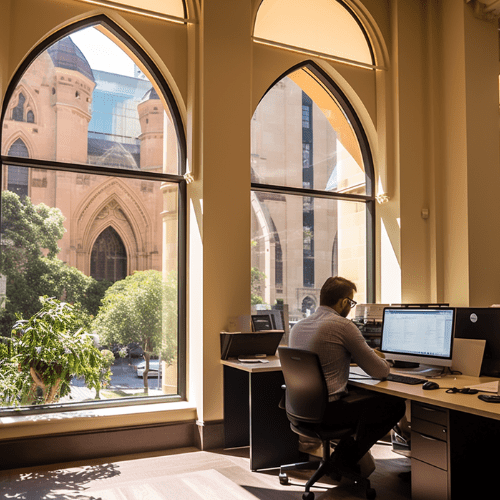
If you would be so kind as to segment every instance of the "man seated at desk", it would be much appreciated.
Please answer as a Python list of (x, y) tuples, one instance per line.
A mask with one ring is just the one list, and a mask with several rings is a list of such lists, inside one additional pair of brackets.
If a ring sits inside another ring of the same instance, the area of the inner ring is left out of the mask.
[(326, 409), (325, 421), (340, 426), (346, 423), (350, 425), (354, 421), (359, 422), (361, 431), (355, 440), (348, 438), (341, 441), (335, 449), (334, 457), (342, 463), (352, 467), (364, 456), (377, 441), (385, 436), (399, 421), (405, 415), (405, 403), (403, 399), (356, 389), (347, 389), (350, 363), (354, 362), (373, 378), (383, 379), (390, 373), (390, 364), (369, 346), (354, 323), (346, 318), (356, 302), (352, 299), (357, 286), (347, 279), (340, 277), (329, 277), (320, 291), (320, 305), (314, 313), (297, 323), (290, 332), (290, 347), (312, 351), (318, 354), (326, 380), (329, 396), (329, 402)]

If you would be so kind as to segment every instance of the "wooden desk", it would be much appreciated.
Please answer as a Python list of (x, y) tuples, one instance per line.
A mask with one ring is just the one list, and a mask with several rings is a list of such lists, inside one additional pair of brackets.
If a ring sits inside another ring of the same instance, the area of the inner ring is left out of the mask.
[(281, 387), (284, 382), (279, 359), (274, 356), (268, 357), (269, 363), (242, 363), (236, 360), (220, 360), (224, 367), (224, 423), (225, 447), (230, 448), (246, 446), (250, 446), (250, 469), (255, 470), (276, 467), (297, 461), (301, 458), (298, 449), (298, 436), (291, 431), (289, 422), (286, 416), (286, 412), (278, 407), (283, 391)]
[(496, 454), (500, 447), (500, 405), (481, 401), (476, 395), (456, 394), (446, 393), (446, 388), (453, 387), (462, 388), (496, 379), (483, 377), (449, 376), (435, 380), (441, 387), (436, 390), (423, 390), (421, 385), (409, 385), (393, 382), (357, 378), (365, 372), (358, 368), (351, 368), (350, 385), (411, 400), (412, 456), (412, 500), (435, 500), (469, 498), (489, 498), (497, 484), (498, 464)]

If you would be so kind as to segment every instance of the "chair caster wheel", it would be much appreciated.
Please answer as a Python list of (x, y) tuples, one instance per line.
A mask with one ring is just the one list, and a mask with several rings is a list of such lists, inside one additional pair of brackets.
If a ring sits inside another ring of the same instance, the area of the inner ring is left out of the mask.
[(310, 492), (305, 492), (302, 497), (303, 500), (314, 500), (314, 493), (309, 491)]
[(285, 473), (280, 473), (279, 476), (279, 481), (281, 485), (287, 485), (289, 484), (288, 475)]
[(376, 498), (376, 491), (372, 488), (368, 488), (366, 492), (366, 497), (368, 500), (372, 500)]

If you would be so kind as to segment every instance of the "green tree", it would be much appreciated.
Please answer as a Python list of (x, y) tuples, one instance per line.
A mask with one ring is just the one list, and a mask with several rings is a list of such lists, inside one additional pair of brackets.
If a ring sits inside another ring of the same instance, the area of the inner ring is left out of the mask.
[(152, 354), (161, 354), (162, 359), (168, 365), (172, 363), (175, 358), (177, 349), (177, 284), (176, 273), (172, 272), (163, 280), (161, 272), (153, 270), (135, 272), (124, 279), (113, 284), (106, 292), (100, 309), (92, 325), (93, 331), (98, 334), (101, 344), (128, 344), (132, 342), (138, 342), (144, 351), (146, 366), (144, 374), (144, 392), (148, 393), (148, 381), (149, 361)]
[(11, 347), (11, 354), (3, 361), (0, 372), (0, 394), (4, 404), (11, 405), (24, 404), (53, 403), (70, 392), (70, 381), (73, 376), (84, 377), (87, 388), (95, 388), (99, 393), (102, 371), (105, 366), (103, 357), (94, 344), (93, 338), (80, 326), (82, 322), (79, 311), (71, 305), (52, 298), (40, 297), (42, 308), (28, 320), (21, 319), (17, 321), (12, 330)]
[(17, 194), (3, 190), (1, 198), (2, 221), (1, 230), (0, 273), (7, 279), (5, 308), (0, 310), (0, 333), (5, 336), (9, 336), (18, 314), (25, 318), (33, 316), (42, 307), (38, 298), (45, 295), (56, 297), (71, 303), (80, 304), (82, 310), (91, 316), (96, 314), (105, 290), (111, 283), (99, 282), (66, 264), (56, 257), (59, 251), (58, 242), (64, 235), (64, 217), (59, 209), (49, 207), (42, 203), (34, 206), (28, 197), (21, 199)]
[(251, 305), (262, 304), (265, 302), (260, 294), (261, 292), (261, 283), (263, 279), (265, 279), (266, 275), (255, 267), (251, 267)]
[[(103, 359), (101, 372), (100, 375), (100, 383), (101, 387), (106, 387), (111, 381), (111, 377), (112, 373), (111, 371), (111, 367), (114, 363), (115, 359), (113, 352), (106, 349), (101, 351), (101, 355)], [(100, 392), (96, 390), (96, 399), (100, 397)]]
[[(262, 280), (266, 278), (265, 273), (261, 271), (256, 267), (251, 267), (251, 305), (264, 304), (264, 301), (261, 295), (261, 290)], [(257, 247), (257, 243), (255, 240), (251, 240), (251, 248)]]

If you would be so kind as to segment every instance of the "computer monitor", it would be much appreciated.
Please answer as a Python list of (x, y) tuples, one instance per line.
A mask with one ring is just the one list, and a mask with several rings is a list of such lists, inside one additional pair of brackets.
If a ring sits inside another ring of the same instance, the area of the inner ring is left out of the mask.
[(456, 308), (456, 317), (455, 338), (480, 339), (486, 340), (484, 355), (481, 368), (481, 375), (497, 377), (500, 377), (500, 308), (495, 307), (487, 308), (488, 307), (481, 308), (464, 307), (460, 308)]
[(385, 354), (386, 359), (403, 362), (413, 363), (417, 366), (421, 364), (443, 367), (450, 367), (452, 363), (452, 357), (455, 320), (455, 309), (442, 307), (437, 308), (428, 307), (424, 308), (384, 308), (380, 350)]

